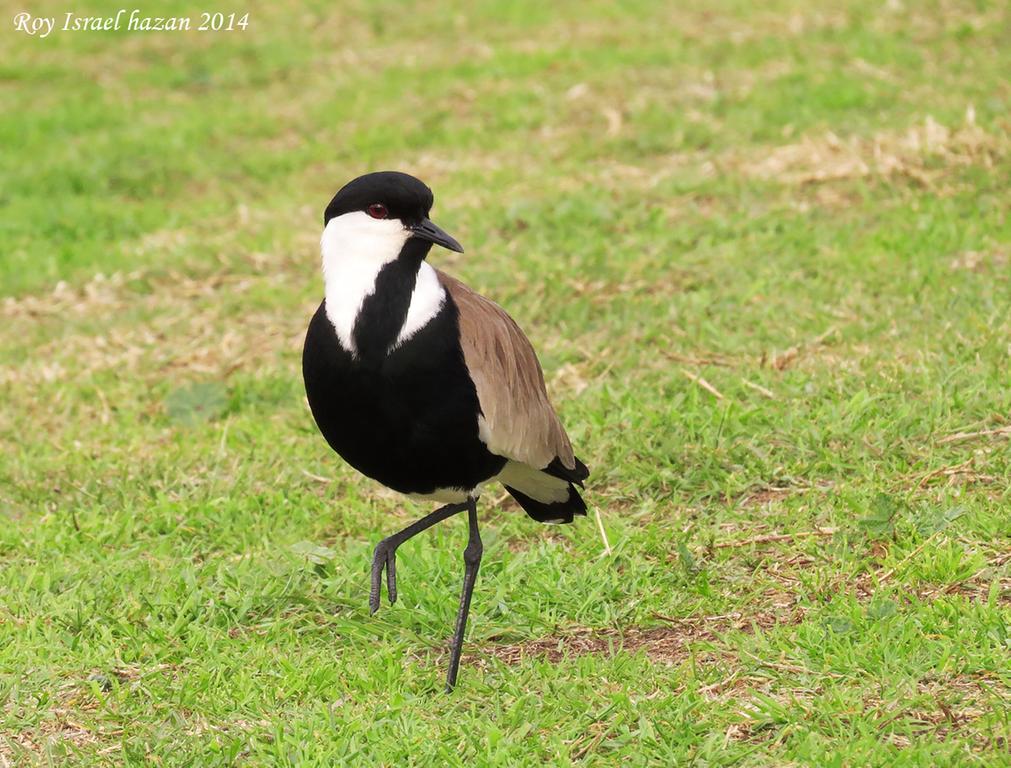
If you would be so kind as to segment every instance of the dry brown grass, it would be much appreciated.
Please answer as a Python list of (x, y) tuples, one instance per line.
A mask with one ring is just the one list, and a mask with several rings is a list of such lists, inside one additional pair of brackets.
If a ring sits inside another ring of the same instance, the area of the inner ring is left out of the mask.
[[(282, 276), (256, 277), (218, 273), (194, 279), (171, 274), (160, 278), (141, 294), (129, 286), (139, 275), (99, 276), (75, 289), (60, 282), (49, 296), (32, 295), (4, 300), (2, 312), (14, 328), (32, 334), (32, 325), (47, 322), (63, 331), (41, 341), (22, 362), (0, 369), (0, 383), (27, 384), (81, 379), (107, 369), (147, 380), (163, 380), (166, 374), (183, 372), (223, 376), (239, 368), (259, 366), (285, 352), (298, 350), (305, 318), (311, 316), (314, 306), (307, 305), (294, 312), (286, 305), (241, 313), (241, 322), (233, 322), (234, 301)], [(77, 331), (78, 323), (87, 317), (102, 330), (95, 332)]]
[(868, 137), (841, 137), (831, 132), (816, 136), (807, 136), (794, 143), (784, 145), (751, 157), (742, 157), (737, 167), (747, 176), (793, 185), (817, 184), (826, 182), (874, 177), (886, 180), (903, 177), (925, 187), (934, 187), (940, 178), (952, 169), (974, 165), (989, 169), (1011, 152), (1011, 141), (1006, 131), (991, 134), (976, 123), (974, 110), (970, 107), (961, 126), (947, 127), (929, 116), (902, 133), (884, 132)]

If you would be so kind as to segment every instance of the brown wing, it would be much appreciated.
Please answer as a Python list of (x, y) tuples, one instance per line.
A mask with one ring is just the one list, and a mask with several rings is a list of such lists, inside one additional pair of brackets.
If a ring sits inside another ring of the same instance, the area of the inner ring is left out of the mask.
[(461, 342), (466, 363), (476, 388), (482, 412), (479, 422), (481, 436), (493, 453), (542, 470), (557, 458), (566, 469), (575, 469), (576, 463), (569, 439), (547, 396), (543, 374), (532, 345), (512, 318), (498, 305), (478, 294), (459, 281), (439, 271), (439, 280), (458, 307)]

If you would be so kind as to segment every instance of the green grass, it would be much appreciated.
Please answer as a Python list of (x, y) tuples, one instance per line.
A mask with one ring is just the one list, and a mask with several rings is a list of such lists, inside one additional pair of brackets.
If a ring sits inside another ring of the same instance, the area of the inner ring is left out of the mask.
[[(1011, 190), (1011, 51), (1007, 2), (849, 3), (835, 9), (802, 2), (615, 5), (592, 2), (417, 6), (401, 2), (249, 4), (250, 30), (225, 34), (60, 34), (38, 41), (4, 28), (0, 84), (0, 442), (0, 765), (46, 765), (1011, 765)], [(416, 173), (436, 190), (435, 219), (466, 245), (466, 255), (433, 252), (432, 260), (506, 305), (537, 345), (555, 403), (592, 475), (586, 497), (601, 512), (614, 552), (605, 557), (591, 517), (563, 530), (536, 525), (510, 504), (483, 503), (485, 551), (459, 689), (450, 697), (440, 691), (462, 566), (465, 526), (455, 519), (405, 546), (399, 559), (400, 602), (367, 616), (367, 567), (374, 542), (426, 511), (361, 479), (327, 450), (304, 405), (298, 362), (302, 331), (320, 295), (317, 242), (322, 209), (336, 188), (356, 174), (388, 167)], [(185, 396), (194, 382), (214, 418), (186, 420)], [(158, 12), (196, 15), (205, 7), (171, 2)], [(61, 15), (66, 7), (42, 1), (32, 12)], [(94, 1), (87, 13), (115, 12), (116, 4)]]

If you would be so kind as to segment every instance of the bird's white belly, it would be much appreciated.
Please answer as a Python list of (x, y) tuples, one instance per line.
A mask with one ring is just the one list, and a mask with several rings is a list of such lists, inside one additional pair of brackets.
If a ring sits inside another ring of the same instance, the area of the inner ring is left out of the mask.
[(480, 487), (469, 490), (459, 488), (445, 488), (437, 489), (430, 493), (415, 493), (407, 494), (408, 498), (417, 501), (433, 501), (446, 504), (455, 503), (461, 503), (471, 498), (477, 498), (480, 491)]

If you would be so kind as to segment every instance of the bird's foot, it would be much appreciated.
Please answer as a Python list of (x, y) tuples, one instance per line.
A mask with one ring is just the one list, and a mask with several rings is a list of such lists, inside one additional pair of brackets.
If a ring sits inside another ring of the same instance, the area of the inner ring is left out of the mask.
[(386, 538), (375, 547), (371, 570), (371, 586), (369, 602), (370, 614), (374, 614), (379, 609), (381, 598), (381, 590), (382, 574), (385, 567), (387, 578), (387, 587), (388, 597), (391, 605), (397, 600), (396, 581), (396, 573), (395, 556), (397, 545)]

